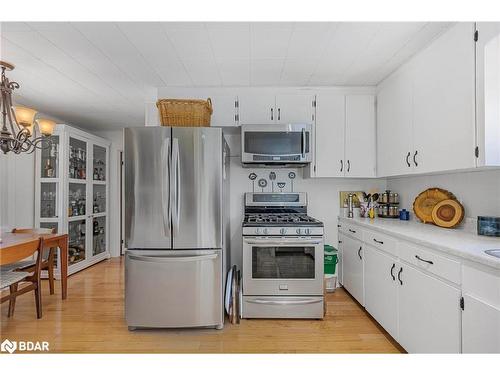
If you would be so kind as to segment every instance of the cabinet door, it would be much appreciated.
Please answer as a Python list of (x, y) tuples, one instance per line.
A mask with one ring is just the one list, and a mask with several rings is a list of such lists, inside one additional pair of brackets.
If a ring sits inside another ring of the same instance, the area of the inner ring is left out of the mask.
[(365, 293), (365, 306), (367, 310), (377, 321), (393, 338), (397, 339), (397, 289), (396, 274), (399, 269), (395, 259), (377, 250), (370, 246), (364, 245), (364, 254), (365, 258), (364, 267)]
[(460, 353), (461, 334), (460, 330), (461, 322), (461, 312), (459, 304), (461, 291), (408, 265), (401, 265), (396, 278), (401, 281), (398, 291), (399, 323), (399, 343), (410, 353)]
[(411, 173), (414, 165), (409, 162), (409, 158), (413, 149), (412, 140), (412, 87), (411, 66), (405, 65), (379, 85), (379, 91), (377, 95), (377, 176), (382, 177), (389, 176), (393, 176)]
[(246, 94), (242, 95), (238, 95), (239, 101), (239, 121), (240, 125), (247, 124), (268, 124), (276, 122), (275, 98), (274, 94)]
[(213, 112), (211, 118), (211, 126), (234, 126), (238, 124), (237, 118), (236, 105), (237, 101), (237, 97), (232, 95), (216, 95), (211, 97)]
[(343, 251), (345, 238), (343, 234), (339, 232), (338, 235), (338, 266), (337, 264), (338, 269), (337, 274), (338, 272), (338, 282), (342, 285), (344, 284), (343, 279)]
[(91, 229), (92, 237), (92, 257), (108, 251), (108, 229), (109, 201), (107, 184), (108, 182), (108, 162), (109, 158), (107, 145), (102, 144), (92, 144), (92, 172), (91, 197), (92, 207), (91, 211), (92, 225)]
[(500, 353), (500, 309), (483, 302), (471, 296), (464, 294), (464, 310), (462, 316), (462, 347), (463, 353)]
[(347, 95), (345, 106), (345, 155), (346, 163), (345, 176), (350, 177), (375, 177), (376, 167), (376, 159), (375, 146), (376, 138), (375, 115), (375, 97), (372, 95)]
[(478, 153), (477, 166), (500, 166), (500, 22), (483, 22), (475, 24), (478, 34), (478, 40), (476, 44), (476, 105), (477, 121), (476, 125)]
[(319, 94), (316, 99), (316, 123), (314, 127), (315, 137), (315, 177), (337, 177), (344, 176), (344, 141), (345, 119), (345, 95), (323, 95)]
[(475, 94), (474, 23), (458, 23), (427, 48), (415, 57), (414, 104), (414, 148), (412, 156), (418, 173), (471, 168), (475, 166)]
[(276, 95), (276, 122), (280, 124), (308, 124), (314, 122), (314, 118), (313, 95), (307, 94), (291, 94), (287, 95)]
[(343, 274), (344, 288), (362, 305), (364, 305), (363, 292), (363, 252), (361, 241), (353, 239), (347, 236), (344, 237), (343, 256), (343, 264), (344, 262)]

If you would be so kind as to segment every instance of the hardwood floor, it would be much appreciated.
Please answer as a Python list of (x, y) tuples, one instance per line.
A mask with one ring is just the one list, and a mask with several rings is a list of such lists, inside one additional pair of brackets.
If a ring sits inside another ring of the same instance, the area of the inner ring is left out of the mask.
[(68, 299), (62, 302), (60, 294), (60, 285), (56, 282), (56, 295), (49, 295), (46, 280), (43, 285), (43, 319), (36, 320), (34, 301), (31, 293), (18, 297), (14, 318), (7, 318), (8, 303), (1, 306), (1, 319), (0, 340), (49, 341), (51, 352), (82, 353), (149, 353), (308, 353), (399, 353), (403, 350), (342, 288), (327, 296), (328, 311), (324, 320), (243, 320), (239, 326), (226, 323), (224, 330), (203, 329), (141, 330), (129, 332), (124, 320), (123, 286), (124, 259), (112, 258), (68, 278)]

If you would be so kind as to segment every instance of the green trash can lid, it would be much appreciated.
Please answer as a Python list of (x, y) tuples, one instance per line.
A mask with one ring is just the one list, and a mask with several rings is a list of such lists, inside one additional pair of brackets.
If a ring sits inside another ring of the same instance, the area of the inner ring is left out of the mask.
[(330, 245), (324, 245), (324, 250), (325, 254), (330, 254), (339, 252), (337, 250), (337, 249)]

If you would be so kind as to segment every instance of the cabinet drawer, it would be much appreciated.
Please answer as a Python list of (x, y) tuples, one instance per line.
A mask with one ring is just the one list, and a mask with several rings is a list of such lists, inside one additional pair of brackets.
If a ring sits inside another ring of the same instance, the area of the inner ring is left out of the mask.
[(343, 222), (340, 229), (341, 231), (350, 236), (361, 241), (363, 237), (362, 233), (363, 233), (361, 229), (357, 226), (349, 223)]
[(369, 245), (373, 246), (392, 255), (397, 256), (397, 240), (391, 237), (384, 234), (379, 233), (365, 230), (364, 233), (364, 242)]
[(420, 268), (456, 284), (460, 284), (461, 279), (460, 274), (460, 262), (440, 256), (431, 251), (419, 246), (410, 244), (404, 242), (400, 242), (398, 247), (399, 253), (399, 257), (403, 260)]
[(463, 265), (462, 272), (463, 277), (462, 282), (462, 289), (464, 293), (469, 294), (495, 307), (500, 308), (500, 271), (496, 270), (492, 270), (485, 268), (480, 269), (466, 265)]

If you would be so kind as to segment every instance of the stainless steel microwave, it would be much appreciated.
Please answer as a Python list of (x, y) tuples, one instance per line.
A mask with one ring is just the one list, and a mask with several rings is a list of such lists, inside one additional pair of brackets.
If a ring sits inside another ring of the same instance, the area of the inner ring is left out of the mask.
[(241, 144), (242, 148), (241, 152), (242, 164), (247, 165), (260, 165), (285, 166), (289, 165), (298, 166), (303, 166), (309, 164), (312, 160), (312, 124), (275, 124), (249, 125), (241, 126)]

